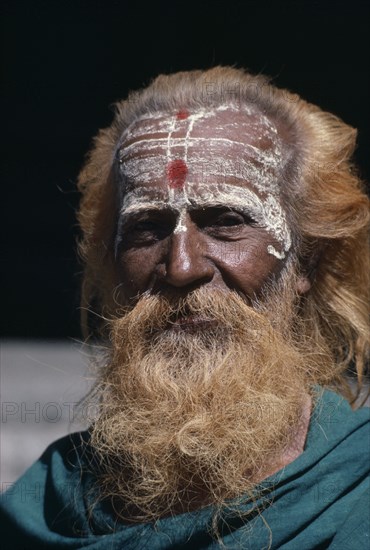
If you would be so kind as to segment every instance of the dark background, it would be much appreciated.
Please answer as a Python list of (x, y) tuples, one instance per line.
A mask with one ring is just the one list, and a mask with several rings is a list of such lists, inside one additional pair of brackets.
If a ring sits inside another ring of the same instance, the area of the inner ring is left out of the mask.
[(84, 157), (98, 128), (111, 124), (112, 103), (124, 97), (129, 89), (141, 87), (159, 73), (198, 68), (207, 68), (217, 64), (234, 64), (273, 76), (277, 85), (294, 90), (307, 99), (336, 114), (359, 130), (358, 162), (363, 176), (369, 180), (369, 68), (368, 47), (369, 9), (366, 1), (329, 2), (317, 1), (303, 2), (295, 1), (275, 2), (266, 0), (237, 2), (198, 1), (162, 2), (89, 1), (15, 0), (2, 3), (2, 121), (2, 193), (4, 246), (1, 261), (3, 276), (2, 332), (5, 337), (38, 338), (79, 337), (78, 290), (82, 271), (76, 260), (76, 240), (78, 233), (74, 215), (78, 204), (75, 182)]

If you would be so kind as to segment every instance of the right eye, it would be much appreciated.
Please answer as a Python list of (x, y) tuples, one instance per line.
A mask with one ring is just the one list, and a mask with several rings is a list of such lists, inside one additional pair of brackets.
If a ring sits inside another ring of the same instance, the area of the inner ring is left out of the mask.
[(127, 243), (129, 245), (151, 245), (163, 239), (168, 236), (171, 230), (171, 224), (162, 219), (161, 220), (153, 219), (134, 220), (125, 226), (124, 225), (123, 232), (122, 241)]
[(147, 232), (145, 231), (152, 232), (158, 230), (160, 226), (157, 222), (149, 221), (142, 221), (142, 222), (135, 223), (133, 227), (131, 227), (131, 231), (142, 232)]

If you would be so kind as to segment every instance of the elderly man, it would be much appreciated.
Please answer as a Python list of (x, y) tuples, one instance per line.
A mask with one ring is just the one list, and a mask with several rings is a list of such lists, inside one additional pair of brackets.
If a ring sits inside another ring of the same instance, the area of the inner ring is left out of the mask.
[[(367, 239), (368, 201), (351, 162), (356, 132), (332, 115), (244, 71), (221, 67), (206, 71), (185, 72), (158, 78), (148, 87), (118, 104), (113, 126), (100, 132), (79, 182), (82, 198), (80, 220), (84, 236), (80, 247), (86, 264), (83, 292), (84, 328), (98, 335), (107, 351), (94, 389), (85, 401), (85, 410), (98, 405), (89, 430), (57, 441), (3, 498), (3, 519), (12, 548), (217, 548), (282, 548), (286, 549), (365, 548), (369, 538), (369, 410), (364, 408), (353, 411), (343, 395), (353, 404), (347, 368), (357, 373), (360, 388), (368, 346), (366, 295), (368, 267)], [(39, 498), (22, 498), (22, 486), (39, 487)]]

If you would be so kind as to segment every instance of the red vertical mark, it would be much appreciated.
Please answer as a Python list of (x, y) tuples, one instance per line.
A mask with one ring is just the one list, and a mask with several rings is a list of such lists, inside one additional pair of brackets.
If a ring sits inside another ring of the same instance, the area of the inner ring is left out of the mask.
[(176, 117), (179, 120), (183, 120), (188, 118), (189, 117), (189, 113), (186, 109), (182, 109), (177, 112)]
[(167, 176), (170, 188), (175, 189), (183, 189), (188, 171), (186, 164), (183, 160), (177, 159), (168, 163), (167, 168)]

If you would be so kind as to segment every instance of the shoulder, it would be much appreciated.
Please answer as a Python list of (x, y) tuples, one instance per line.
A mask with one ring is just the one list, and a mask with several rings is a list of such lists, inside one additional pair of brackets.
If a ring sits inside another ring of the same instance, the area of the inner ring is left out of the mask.
[(64, 437), (50, 445), (42, 455), (8, 491), (1, 495), (0, 504), (0, 514), (2, 527), (3, 541), (11, 538), (12, 544), (9, 548), (29, 548), (36, 547), (39, 542), (42, 547), (42, 541), (48, 541), (50, 547), (57, 542), (61, 534), (71, 535), (70, 530), (77, 528), (82, 532), (87, 531), (86, 516), (83, 504), (82, 472), (86, 454), (88, 450), (88, 432), (79, 432)]

